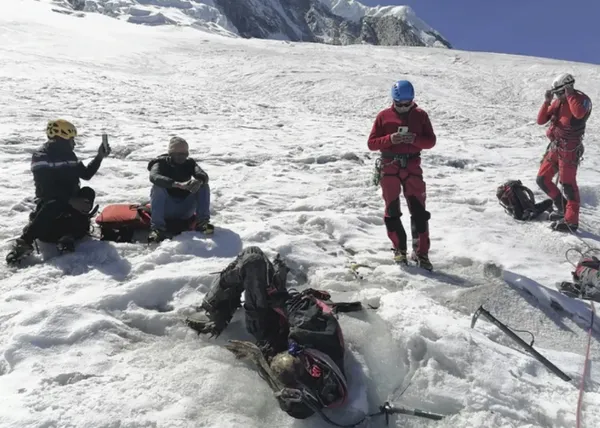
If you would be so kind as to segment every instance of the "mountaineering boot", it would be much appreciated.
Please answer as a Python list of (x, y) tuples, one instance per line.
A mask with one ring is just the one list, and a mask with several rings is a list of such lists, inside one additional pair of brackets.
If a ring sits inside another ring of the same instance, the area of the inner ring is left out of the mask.
[(194, 314), (193, 314), (186, 318), (186, 324), (195, 331), (199, 334), (209, 334), (217, 336), (219, 332), (215, 331), (215, 324), (212, 320), (208, 312), (199, 312)]
[(198, 312), (187, 317), (185, 323), (199, 334), (210, 334), (211, 338), (213, 336), (218, 337), (228, 324), (232, 314), (225, 314), (224, 311), (218, 311), (205, 302), (203, 302), (201, 306), (197, 308)]
[(67, 253), (74, 252), (75, 250), (75, 239), (70, 235), (65, 235), (58, 240), (56, 245), (59, 252), (60, 253)]
[(21, 260), (29, 255), (33, 252), (33, 245), (27, 242), (21, 238), (18, 238), (10, 252), (7, 254), (6, 259), (7, 264), (11, 265), (19, 263)]
[(554, 221), (559, 221), (564, 219), (564, 212), (560, 211), (554, 211), (549, 214), (549, 220)]
[(408, 263), (407, 253), (406, 250), (394, 249), (394, 262), (398, 264), (402, 264), (407, 265)]
[(576, 224), (571, 224), (567, 223), (564, 219), (562, 219), (551, 223), (551, 228), (556, 231), (565, 232), (569, 232), (574, 233), (578, 230), (578, 225)]
[(201, 220), (196, 224), (195, 229), (197, 231), (206, 234), (213, 234), (214, 232), (214, 226), (208, 221), (210, 220)]
[(580, 298), (583, 294), (581, 288), (578, 284), (570, 282), (561, 282), (558, 288), (559, 288), (560, 292), (570, 297)]
[(427, 254), (422, 254), (420, 255), (414, 252), (411, 255), (411, 259), (416, 262), (417, 266), (418, 266), (426, 270), (431, 271), (433, 270), (433, 267), (429, 259)]
[(567, 204), (567, 199), (561, 194), (558, 195), (558, 196), (553, 199), (553, 204), (555, 208), (557, 213), (560, 213), (563, 217)]
[(162, 229), (154, 228), (156, 229), (152, 229), (148, 237), (148, 243), (159, 243), (166, 239), (171, 239), (172, 235), (168, 232), (166, 230)]

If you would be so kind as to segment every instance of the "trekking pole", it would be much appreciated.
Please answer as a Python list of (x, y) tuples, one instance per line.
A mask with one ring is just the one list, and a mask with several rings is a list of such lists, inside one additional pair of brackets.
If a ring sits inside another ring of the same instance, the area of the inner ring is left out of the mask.
[(520, 345), (533, 356), (550, 370), (564, 381), (571, 381), (571, 377), (567, 375), (532, 347), (532, 345), (528, 344), (511, 330), (481, 306), (480, 306), (472, 317), (471, 328), (474, 328), (476, 322), (480, 314), (484, 316)]

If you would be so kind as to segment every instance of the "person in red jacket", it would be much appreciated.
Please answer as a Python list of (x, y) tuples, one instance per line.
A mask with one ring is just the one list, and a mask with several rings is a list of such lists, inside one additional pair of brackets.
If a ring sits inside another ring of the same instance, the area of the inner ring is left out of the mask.
[[(557, 212), (552, 213), (551, 219), (555, 220), (551, 226), (554, 230), (575, 232), (578, 228), (579, 220), (580, 197), (576, 179), (578, 165), (584, 150), (582, 141), (584, 136), (587, 121), (592, 111), (592, 103), (589, 97), (582, 92), (574, 89), (575, 80), (571, 74), (561, 74), (553, 81), (552, 88), (545, 93), (545, 100), (538, 113), (537, 122), (541, 126), (551, 122), (546, 134), (550, 141), (538, 172), (536, 183), (554, 202)], [(552, 180), (557, 172), (564, 191), (564, 196)], [(552, 103), (553, 95), (557, 98)]]
[(378, 114), (373, 125), (368, 141), (368, 148), (372, 151), (380, 151), (379, 175), (383, 198), (385, 202), (385, 223), (388, 235), (394, 246), (394, 258), (397, 263), (407, 263), (407, 236), (401, 220), (400, 195), (403, 191), (411, 217), (412, 258), (420, 266), (431, 271), (432, 265), (428, 256), (430, 245), (428, 222), (431, 214), (425, 209), (426, 188), (421, 167), (420, 151), (424, 149), (430, 149), (436, 145), (436, 137), (427, 113), (414, 103), (414, 87), (409, 81), (401, 80), (394, 84), (391, 91), (393, 105)]

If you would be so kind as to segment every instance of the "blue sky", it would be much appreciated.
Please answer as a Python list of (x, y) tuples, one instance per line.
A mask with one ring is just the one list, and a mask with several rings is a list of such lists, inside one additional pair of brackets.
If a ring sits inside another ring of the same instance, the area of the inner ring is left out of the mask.
[(410, 0), (360, 0), (363, 4), (374, 6), (380, 4), (395, 4), (411, 6), (417, 15), (447, 38), (456, 49), (520, 54), (600, 64), (600, 0)]

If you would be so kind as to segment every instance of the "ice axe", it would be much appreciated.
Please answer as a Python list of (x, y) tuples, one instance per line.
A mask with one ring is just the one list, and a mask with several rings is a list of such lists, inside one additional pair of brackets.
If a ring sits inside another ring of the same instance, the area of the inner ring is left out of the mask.
[(534, 357), (560, 378), (565, 381), (571, 381), (571, 378), (562, 371), (533, 348), (533, 339), (530, 345), (527, 343), (512, 331), (511, 329), (496, 318), (481, 305), (474, 314), (471, 323), (471, 327), (473, 329), (480, 315), (484, 316), (512, 339), (520, 345)]

